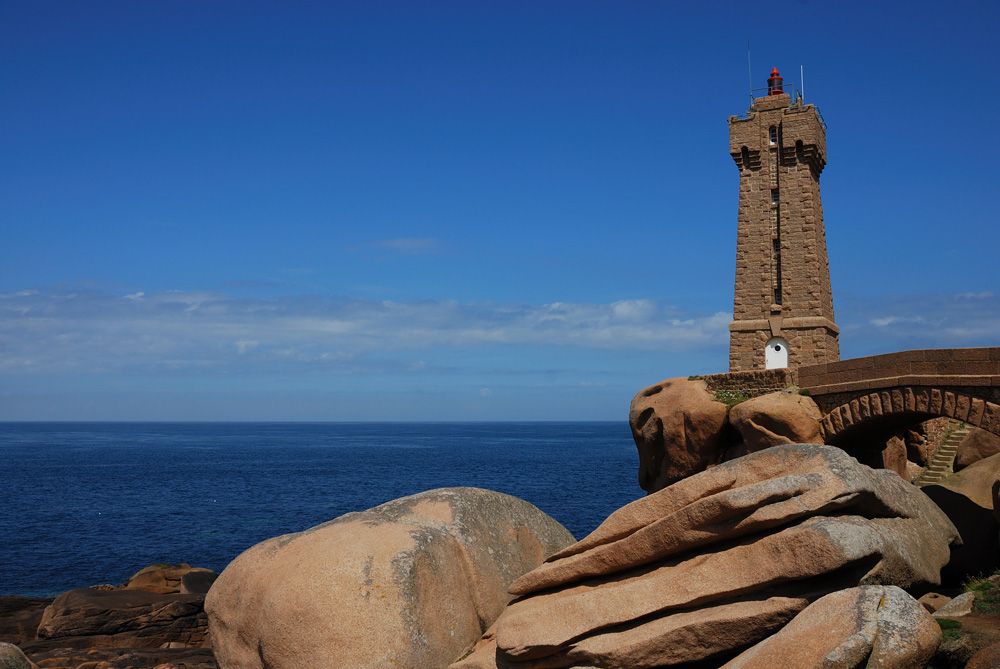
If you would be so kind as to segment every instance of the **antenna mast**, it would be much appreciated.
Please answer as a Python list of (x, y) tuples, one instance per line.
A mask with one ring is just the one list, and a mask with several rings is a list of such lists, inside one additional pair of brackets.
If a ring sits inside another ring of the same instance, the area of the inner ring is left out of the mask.
[(804, 74), (803, 67), (800, 63), (800, 94), (804, 103)]
[(750, 100), (751, 108), (753, 105), (753, 81), (751, 64), (750, 53), (750, 41), (748, 38), (747, 45), (748, 67), (749, 89)]

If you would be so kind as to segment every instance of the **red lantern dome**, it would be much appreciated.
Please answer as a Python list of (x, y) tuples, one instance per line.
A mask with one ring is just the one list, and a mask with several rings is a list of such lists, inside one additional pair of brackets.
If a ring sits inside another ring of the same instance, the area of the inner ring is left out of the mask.
[(770, 76), (768, 79), (768, 95), (778, 95), (783, 94), (782, 83), (783, 85), (783, 78), (781, 77), (777, 68), (773, 68)]

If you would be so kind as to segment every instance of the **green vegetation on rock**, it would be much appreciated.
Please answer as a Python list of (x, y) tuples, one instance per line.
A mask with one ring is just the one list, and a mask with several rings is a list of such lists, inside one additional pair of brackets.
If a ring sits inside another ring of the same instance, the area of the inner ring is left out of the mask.
[(975, 593), (975, 600), (973, 604), (973, 611), (980, 613), (1000, 613), (1000, 569), (989, 576), (981, 576), (972, 578), (965, 584), (965, 591)]
[(725, 404), (730, 408), (751, 398), (748, 395), (742, 391), (720, 390), (715, 392), (715, 400)]
[(941, 618), (936, 620), (942, 631), (943, 636), (943, 640), (956, 639), (961, 635), (960, 630), (962, 626), (961, 622), (951, 619)]

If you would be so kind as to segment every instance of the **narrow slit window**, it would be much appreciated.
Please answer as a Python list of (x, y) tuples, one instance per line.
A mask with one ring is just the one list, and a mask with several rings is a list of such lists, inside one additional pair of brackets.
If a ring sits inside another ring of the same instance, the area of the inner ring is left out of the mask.
[(782, 294), (780, 288), (774, 288), (774, 304), (778, 305), (782, 305)]
[(776, 145), (778, 141), (778, 135), (776, 126), (771, 126), (769, 130), (769, 140), (771, 145)]
[(772, 189), (771, 192), (771, 203), (774, 204), (778, 204), (779, 202), (779, 194), (778, 189)]

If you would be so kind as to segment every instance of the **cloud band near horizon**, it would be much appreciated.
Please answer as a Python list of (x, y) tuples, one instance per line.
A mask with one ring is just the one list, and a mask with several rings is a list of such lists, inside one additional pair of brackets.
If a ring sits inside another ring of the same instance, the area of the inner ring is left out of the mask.
[(103, 291), (58, 288), (23, 291), (0, 296), (0, 369), (12, 374), (61, 373), (149, 372), (158, 369), (216, 369), (312, 365), (312, 371), (350, 371), (352, 362), (383, 352), (418, 351), (436, 348), (462, 349), (489, 346), (571, 347), (608, 351), (665, 351), (677, 353), (727, 345), (730, 313), (689, 313), (645, 299), (626, 300), (605, 304), (582, 303), (520, 304), (469, 303), (429, 300), (406, 302), (297, 296), (273, 299), (235, 298), (220, 292), (195, 291), (119, 294)]

